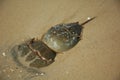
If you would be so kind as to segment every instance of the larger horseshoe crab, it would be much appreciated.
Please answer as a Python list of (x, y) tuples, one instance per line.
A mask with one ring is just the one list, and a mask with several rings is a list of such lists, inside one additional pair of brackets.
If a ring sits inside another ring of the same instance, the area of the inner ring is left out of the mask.
[(35, 38), (32, 39), (15, 46), (16, 47), (13, 47), (11, 51), (14, 61), (16, 61), (17, 64), (24, 67), (25, 68), (38, 68), (36, 69), (47, 66), (54, 62), (55, 60), (56, 54), (59, 53), (66, 51), (72, 48), (79, 42), (81, 38), (81, 34), (83, 29), (83, 25), (90, 21), (94, 19), (95, 17), (89, 19), (88, 20), (81, 24), (78, 23), (80, 22), (76, 22), (64, 24), (59, 24), (52, 27), (44, 34), (40, 40), (39, 40)]

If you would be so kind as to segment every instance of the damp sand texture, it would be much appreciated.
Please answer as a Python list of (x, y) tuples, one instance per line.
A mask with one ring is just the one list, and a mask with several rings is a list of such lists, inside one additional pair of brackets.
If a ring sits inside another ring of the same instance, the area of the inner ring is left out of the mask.
[[(0, 80), (120, 80), (120, 50), (119, 52), (120, 44), (120, 35), (119, 37), (120, 31), (120, 26), (119, 28), (120, 22), (120, 11), (119, 9), (120, 5), (120, 1), (118, 0), (89, 0), (91, 1), (85, 0), (50, 0), (38, 0), (34, 1), (30, 0), (1, 0), (0, 3)], [(60, 23), (66, 23), (79, 21), (79, 23), (80, 23), (84, 22), (87, 18), (88, 17), (95, 17), (93, 16), (97, 16), (97, 18), (84, 26), (82, 37), (82, 39), (75, 47), (70, 50), (60, 54), (56, 56), (55, 61), (54, 63), (53, 63), (49, 66), (40, 69), (38, 70), (45, 73), (41, 73), (33, 72), (35, 73), (28, 72), (23, 68), (17, 65), (14, 61), (10, 53), (9, 52), (10, 50), (13, 46), (33, 37), (36, 37), (41, 38), (44, 33), (53, 26)]]

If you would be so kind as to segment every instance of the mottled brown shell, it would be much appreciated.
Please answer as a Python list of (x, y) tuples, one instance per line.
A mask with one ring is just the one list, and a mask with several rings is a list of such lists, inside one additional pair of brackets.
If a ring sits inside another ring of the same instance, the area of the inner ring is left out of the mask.
[(42, 40), (48, 47), (56, 52), (61, 52), (66, 51), (72, 48), (73, 47), (79, 42), (81, 33), (83, 28), (78, 22), (74, 22), (76, 23), (61, 24), (56, 25), (47, 31), (47, 34), (46, 32), (42, 38)]

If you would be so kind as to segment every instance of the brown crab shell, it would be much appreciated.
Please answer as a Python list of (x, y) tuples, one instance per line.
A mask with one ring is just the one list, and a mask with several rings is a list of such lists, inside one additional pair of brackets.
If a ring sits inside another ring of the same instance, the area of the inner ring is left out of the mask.
[(11, 52), (14, 60), (17, 64), (17, 65), (27, 69), (32, 68), (39, 68), (47, 66), (54, 62), (54, 58), (56, 57), (56, 52), (52, 51), (54, 50), (49, 49), (49, 47), (45, 46), (47, 45), (42, 42), (43, 41), (38, 40), (36, 41), (31, 44), (32, 48), (39, 51), (42, 56), (48, 60), (52, 59), (51, 60), (50, 62), (47, 62), (38, 57), (35, 53), (31, 51), (31, 50), (27, 45), (26, 43), (22, 43), (18, 45), (17, 45), (11, 49)]

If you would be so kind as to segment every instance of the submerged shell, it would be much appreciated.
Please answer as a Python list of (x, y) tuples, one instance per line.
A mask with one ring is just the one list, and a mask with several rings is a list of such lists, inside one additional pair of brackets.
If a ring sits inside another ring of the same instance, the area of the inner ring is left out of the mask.
[(31, 44), (32, 48), (39, 51), (42, 56), (48, 60), (52, 59), (50, 60), (52, 61), (47, 62), (38, 57), (35, 53), (33, 53), (27, 45), (26, 43), (23, 43), (12, 48), (11, 52), (15, 62), (20, 66), (22, 66), (24, 68), (31, 68), (29, 67), (34, 68), (39, 68), (47, 66), (54, 62), (54, 58), (56, 57), (56, 53), (52, 50), (47, 47), (42, 41), (38, 40), (39, 41), (36, 41)]
[(82, 30), (83, 27), (81, 25), (80, 26), (78, 22), (74, 22), (76, 23), (61, 24), (56, 25), (52, 27), (52, 28), (47, 31), (47, 34), (46, 32), (42, 38), (42, 41), (50, 48), (56, 52), (61, 52), (66, 51), (72, 48), (73, 47), (79, 42), (80, 38), (80, 37)]

